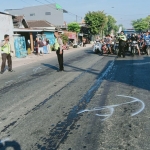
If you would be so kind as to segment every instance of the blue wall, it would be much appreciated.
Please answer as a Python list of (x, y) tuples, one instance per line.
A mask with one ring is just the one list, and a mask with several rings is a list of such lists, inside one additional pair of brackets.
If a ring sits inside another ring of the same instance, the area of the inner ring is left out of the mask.
[(53, 45), (55, 41), (54, 33), (52, 32), (44, 32), (44, 34), (45, 34), (47, 39), (49, 39), (50, 43), (50, 45)]

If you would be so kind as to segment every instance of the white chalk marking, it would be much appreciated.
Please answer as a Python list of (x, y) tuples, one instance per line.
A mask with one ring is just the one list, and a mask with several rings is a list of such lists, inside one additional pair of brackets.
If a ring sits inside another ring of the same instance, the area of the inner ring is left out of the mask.
[(19, 78), (23, 78), (22, 77), (26, 76), (26, 72), (24, 73), (22, 73), (21, 76), (17, 77)]
[(4, 83), (7, 84), (13, 82), (13, 80), (11, 80), (9, 81)]
[(4, 142), (10, 141), (10, 138), (6, 138), (2, 140), (0, 140), (1, 145), (2, 144), (6, 143)]
[(38, 68), (34, 68), (33, 71), (35, 73), (39, 70), (43, 69), (40, 67), (36, 67)]
[(111, 117), (112, 116), (114, 112), (114, 108), (117, 107), (124, 105), (133, 103), (137, 102), (141, 103), (141, 108), (135, 112), (130, 115), (133, 116), (137, 115), (143, 111), (145, 107), (145, 103), (141, 100), (137, 98), (129, 96), (122, 95), (118, 95), (116, 96), (127, 98), (133, 99), (133, 101), (128, 102), (115, 105), (106, 106), (100, 107), (96, 107), (90, 110), (91, 109), (86, 109), (79, 112), (76, 114), (80, 114), (86, 112), (90, 112), (104, 110), (109, 110), (109, 113), (107, 114), (97, 114), (95, 115), (101, 117), (105, 117), (105, 118), (101, 120), (104, 121)]

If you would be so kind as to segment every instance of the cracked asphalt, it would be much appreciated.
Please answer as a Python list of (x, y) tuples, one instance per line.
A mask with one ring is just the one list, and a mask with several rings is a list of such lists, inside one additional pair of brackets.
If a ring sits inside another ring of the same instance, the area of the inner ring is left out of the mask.
[(81, 50), (72, 52), (65, 55), (65, 72), (58, 73), (56, 70), (58, 66), (56, 57), (40, 62), (16, 68), (12, 74), (6, 73), (0, 76), (0, 150), (10, 149), (19, 150), (150, 150), (150, 93), (150, 57), (145, 55), (132, 57), (127, 55), (126, 58), (118, 58), (114, 55), (103, 56), (97, 55), (92, 53), (92, 48), (86, 48)]

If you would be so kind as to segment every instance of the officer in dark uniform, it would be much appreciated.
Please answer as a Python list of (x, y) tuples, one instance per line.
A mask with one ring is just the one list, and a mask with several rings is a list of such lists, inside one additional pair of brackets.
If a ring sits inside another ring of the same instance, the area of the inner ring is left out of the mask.
[(121, 57), (121, 53), (122, 54), (124, 58), (125, 56), (125, 52), (126, 40), (126, 36), (125, 36), (123, 31), (121, 31), (119, 37), (118, 35), (119, 44), (119, 48), (118, 57)]

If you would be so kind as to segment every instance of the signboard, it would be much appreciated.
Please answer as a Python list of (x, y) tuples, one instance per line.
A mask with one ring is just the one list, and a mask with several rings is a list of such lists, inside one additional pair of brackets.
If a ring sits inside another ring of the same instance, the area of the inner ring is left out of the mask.
[(78, 36), (83, 36), (83, 33), (79, 33)]
[(58, 4), (56, 4), (56, 9), (62, 9), (62, 7)]
[(69, 39), (76, 39), (76, 33), (74, 32), (64, 32), (64, 34), (68, 36)]

